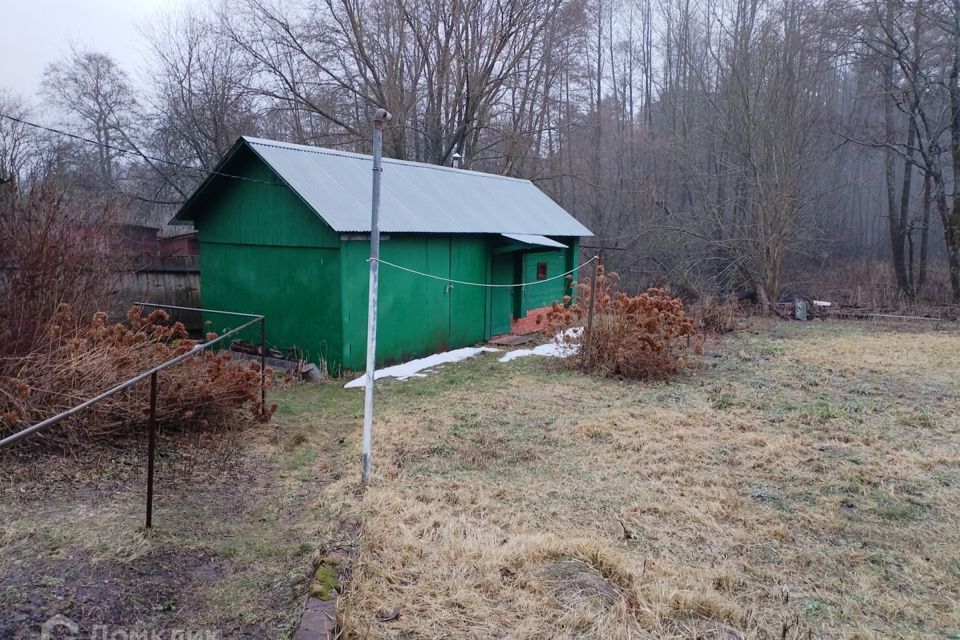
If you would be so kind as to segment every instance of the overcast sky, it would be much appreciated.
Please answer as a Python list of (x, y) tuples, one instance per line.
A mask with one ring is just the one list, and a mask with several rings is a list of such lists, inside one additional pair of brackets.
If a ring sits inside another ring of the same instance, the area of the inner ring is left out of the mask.
[(0, 0), (0, 87), (9, 89), (35, 102), (41, 76), (46, 65), (60, 57), (73, 43), (112, 55), (136, 83), (143, 75), (144, 46), (140, 41), (138, 27), (163, 10), (179, 6), (191, 0)]

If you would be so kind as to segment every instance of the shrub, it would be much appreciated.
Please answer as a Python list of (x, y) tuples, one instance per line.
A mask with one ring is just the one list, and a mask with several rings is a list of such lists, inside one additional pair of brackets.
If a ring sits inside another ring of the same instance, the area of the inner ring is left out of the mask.
[[(32, 353), (0, 359), (0, 436), (7, 435), (72, 407), (164, 361), (187, 352), (195, 346), (181, 323), (170, 324), (167, 313), (159, 309), (144, 317), (138, 306), (130, 310), (126, 323), (108, 324), (104, 313), (98, 311), (87, 324), (79, 324), (68, 305), (62, 305), (40, 335)], [(158, 373), (157, 425), (174, 430), (235, 428), (248, 423), (251, 416), (261, 416), (259, 363), (233, 360), (228, 352), (210, 353), (204, 352)], [(119, 437), (146, 423), (149, 409), (149, 380), (145, 380), (30, 438), (25, 442), (65, 447), (84, 441)], [(272, 415), (273, 406), (264, 415)]]
[[(599, 267), (595, 287), (590, 277), (577, 284), (575, 299), (565, 298), (564, 304), (554, 303), (547, 315), (546, 331), (551, 336), (563, 330), (565, 341), (575, 343), (580, 347), (581, 361), (593, 372), (607, 377), (622, 376), (630, 378), (667, 378), (685, 366), (688, 352), (701, 352), (701, 339), (692, 320), (684, 311), (682, 301), (669, 296), (664, 290), (654, 288), (633, 297), (615, 290), (619, 278), (616, 273), (606, 273)], [(587, 328), (590, 300), (596, 292), (596, 298), (592, 328)], [(579, 326), (584, 327), (582, 331), (568, 330)]]
[(98, 204), (79, 195), (70, 196), (44, 184), (21, 191), (9, 185), (0, 189), (0, 356), (21, 356), (35, 351), (44, 331), (44, 327), (62, 304), (70, 305), (75, 318), (89, 318), (96, 310), (106, 308), (119, 282), (120, 269), (124, 263), (115, 250), (118, 229), (116, 208), (109, 204)]
[(691, 306), (691, 314), (694, 318), (698, 327), (703, 331), (718, 334), (725, 334), (735, 331), (737, 327), (737, 318), (740, 311), (737, 299), (731, 296), (725, 299), (719, 299), (708, 295)]

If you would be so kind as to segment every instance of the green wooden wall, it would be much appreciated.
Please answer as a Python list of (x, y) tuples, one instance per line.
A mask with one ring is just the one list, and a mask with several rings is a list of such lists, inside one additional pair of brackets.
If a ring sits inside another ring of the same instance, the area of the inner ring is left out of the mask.
[[(295, 348), (311, 361), (325, 360), (334, 375), (343, 369), (360, 370), (365, 366), (366, 327), (369, 273), (369, 239), (352, 233), (342, 237), (323, 222), (248, 149), (243, 146), (220, 171), (261, 181), (213, 180), (191, 202), (190, 213), (200, 234), (202, 303), (204, 308), (265, 314), (268, 344), (285, 349)], [(407, 360), (434, 352), (475, 344), (510, 329), (509, 318), (563, 298), (567, 280), (558, 280), (517, 289), (487, 289), (427, 278), (382, 265), (380, 271), (377, 359), (378, 366)], [(381, 258), (426, 273), (462, 281), (507, 283), (536, 280), (536, 263), (548, 262), (548, 278), (571, 269), (578, 254), (576, 239), (560, 239), (572, 246), (566, 250), (529, 251), (519, 247), (503, 255), (504, 241), (495, 235), (385, 234), (381, 241)], [(243, 322), (208, 313), (204, 319), (214, 331), (222, 331)], [(259, 342), (258, 328), (241, 336), (252, 342)]]
[[(254, 179), (263, 182), (249, 182), (227, 179), (213, 181), (195, 200), (192, 211), (200, 242), (201, 296), (203, 308), (262, 314), (266, 316), (267, 340), (269, 344), (286, 349), (298, 348), (308, 360), (316, 361), (322, 358), (335, 363), (341, 361), (342, 329), (339, 287), (340, 283), (339, 236), (319, 218), (248, 149), (242, 147), (221, 172)], [(219, 332), (242, 323), (234, 318), (208, 313), (203, 316), (211, 330)], [(242, 338), (259, 343), (259, 328), (244, 331)]]
[[(331, 249), (201, 242), (201, 267), (202, 303), (204, 308), (265, 314), (268, 344), (286, 349), (297, 348), (308, 361), (318, 362), (322, 359), (334, 366), (341, 360), (342, 330), (339, 294), (340, 269), (339, 250)], [(214, 314), (205, 314), (205, 318), (217, 332), (245, 321)], [(259, 343), (259, 328), (254, 328), (240, 336), (255, 343)]]
[[(550, 305), (553, 301), (562, 301), (563, 297), (572, 293), (571, 279), (566, 278), (537, 282), (537, 264), (541, 262), (547, 263), (547, 279), (572, 271), (576, 266), (579, 255), (579, 241), (575, 238), (556, 238), (568, 245), (567, 249), (530, 250), (526, 249), (504, 253), (493, 253), (491, 260), (491, 282), (498, 284), (521, 282), (533, 283), (520, 288), (496, 288), (491, 290), (488, 320), (491, 335), (509, 333), (511, 329), (510, 318), (523, 318), (528, 311)], [(574, 272), (573, 280), (578, 276)]]
[[(497, 287), (490, 290), (489, 324), (490, 328), (490, 335), (499, 335), (509, 333), (511, 329), (511, 318), (517, 314), (516, 303), (519, 292), (517, 288)], [(518, 282), (518, 255), (514, 253), (494, 253), (491, 260), (491, 284), (510, 284)]]
[(219, 242), (268, 246), (284, 246), (338, 248), (339, 236), (321, 219), (258, 158), (247, 147), (241, 147), (221, 172), (261, 181), (249, 182), (228, 179), (213, 181), (207, 189), (200, 193), (193, 207), (200, 241), (208, 243)]
[[(377, 364), (397, 363), (438, 351), (474, 344), (488, 338), (486, 288), (454, 284), (405, 272), (386, 265), (381, 265), (378, 304)], [(489, 257), (488, 240), (485, 236), (458, 236), (415, 234), (392, 234), (381, 239), (381, 258), (425, 273), (470, 282), (488, 282)], [(344, 317), (343, 367), (359, 371), (365, 366), (369, 271), (369, 240), (344, 240), (341, 245), (341, 286)]]
[[(569, 250), (560, 250), (541, 251), (525, 253), (522, 257), (522, 282), (535, 282), (537, 278), (537, 263), (545, 263), (547, 267), (547, 278), (553, 278), (569, 270), (566, 257)], [(524, 286), (521, 292), (521, 311), (524, 315), (529, 310), (543, 307), (562, 299), (567, 285), (567, 279), (555, 279)]]

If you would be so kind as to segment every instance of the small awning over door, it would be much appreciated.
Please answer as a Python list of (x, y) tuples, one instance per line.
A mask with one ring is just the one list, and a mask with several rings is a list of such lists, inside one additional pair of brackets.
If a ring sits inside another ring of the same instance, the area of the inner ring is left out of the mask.
[(503, 233), (502, 236), (509, 239), (526, 244), (555, 248), (567, 248), (567, 245), (561, 243), (541, 235), (525, 234), (513, 234)]

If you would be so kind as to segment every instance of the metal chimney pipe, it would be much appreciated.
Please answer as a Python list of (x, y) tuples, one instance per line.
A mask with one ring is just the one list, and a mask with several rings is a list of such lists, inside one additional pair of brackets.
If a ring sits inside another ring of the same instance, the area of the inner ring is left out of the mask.
[(452, 155), (452, 164), (453, 168), (460, 168), (463, 156), (460, 153), (456, 152)]

